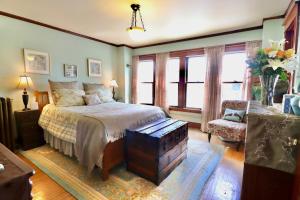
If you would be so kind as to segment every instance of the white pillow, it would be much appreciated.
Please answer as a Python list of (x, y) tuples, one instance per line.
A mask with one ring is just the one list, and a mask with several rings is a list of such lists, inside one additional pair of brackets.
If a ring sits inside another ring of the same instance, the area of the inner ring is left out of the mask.
[(99, 97), (102, 103), (114, 102), (113, 96), (111, 88), (105, 87), (104, 85), (100, 84), (91, 84), (85, 83), (83, 84), (86, 94), (97, 94)]
[(90, 95), (84, 95), (83, 98), (87, 106), (88, 105), (94, 105), (101, 104), (101, 101), (97, 94), (92, 94)]

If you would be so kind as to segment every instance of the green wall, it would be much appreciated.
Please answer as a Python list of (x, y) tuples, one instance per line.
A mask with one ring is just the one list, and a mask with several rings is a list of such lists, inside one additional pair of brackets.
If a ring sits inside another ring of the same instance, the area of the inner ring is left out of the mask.
[(257, 29), (259, 30), (255, 30), (225, 35), (206, 38), (186, 41), (173, 43), (162, 45), (153, 46), (149, 47), (141, 48), (134, 49), (133, 54), (136, 55), (141, 55), (155, 53), (167, 52), (174, 51), (189, 49), (220, 45), (227, 44), (237, 43), (242, 42), (254, 40), (261, 40), (262, 38), (262, 34), (263, 30), (261, 29)]
[(275, 19), (273, 20), (266, 20), (263, 24), (263, 32), (262, 39), (263, 43), (262, 45), (263, 47), (267, 47), (270, 45), (269, 40), (273, 40), (278, 41), (282, 40), (284, 38), (284, 34), (283, 19)]
[[(19, 109), (23, 107), (21, 97), (22, 91), (17, 89), (18, 79), (24, 72), (23, 48), (31, 49), (49, 53), (50, 57), (50, 75), (27, 74), (32, 78), (35, 90), (47, 90), (48, 86), (48, 79), (62, 81), (68, 81), (77, 80), (80, 82), (92, 82), (108, 84), (111, 79), (115, 78), (114, 76), (117, 70), (117, 58), (118, 60), (117, 47), (86, 39), (69, 34), (47, 28), (7, 17), (1, 16), (0, 19), (0, 96), (10, 97), (14, 99), (14, 108)], [(87, 66), (87, 58), (94, 58), (102, 60), (102, 78), (94, 78), (88, 77)], [(78, 77), (75, 79), (65, 78), (63, 72), (63, 64), (74, 64), (78, 66)]]

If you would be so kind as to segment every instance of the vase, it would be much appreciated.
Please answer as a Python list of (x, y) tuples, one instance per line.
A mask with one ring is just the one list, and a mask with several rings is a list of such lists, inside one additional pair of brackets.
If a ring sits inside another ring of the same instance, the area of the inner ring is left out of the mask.
[(261, 101), (263, 105), (272, 106), (273, 104), (274, 91), (275, 85), (278, 79), (279, 75), (260, 75), (260, 80), (262, 88), (261, 97)]

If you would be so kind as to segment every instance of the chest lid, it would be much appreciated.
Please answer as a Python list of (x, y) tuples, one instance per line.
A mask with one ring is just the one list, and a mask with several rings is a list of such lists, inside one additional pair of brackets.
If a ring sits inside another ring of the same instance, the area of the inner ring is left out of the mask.
[(142, 134), (146, 136), (157, 138), (160, 138), (177, 129), (180, 127), (181, 127), (187, 123), (187, 122), (182, 121), (174, 119), (168, 118), (165, 118), (161, 119), (146, 125), (133, 130), (129, 130), (132, 132), (134, 132), (137, 134)]

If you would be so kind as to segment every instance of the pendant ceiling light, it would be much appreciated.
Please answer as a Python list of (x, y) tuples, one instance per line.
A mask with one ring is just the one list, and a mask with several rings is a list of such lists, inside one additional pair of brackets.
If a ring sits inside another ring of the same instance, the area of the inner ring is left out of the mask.
[[(132, 14), (131, 26), (128, 28), (127, 29), (128, 32), (130, 37), (134, 40), (139, 40), (143, 39), (145, 30), (144, 24), (142, 18), (142, 16), (140, 10), (140, 5), (138, 4), (131, 4), (131, 7), (133, 11)], [(137, 16), (137, 12), (139, 14), (140, 22), (140, 26), (138, 26)]]

